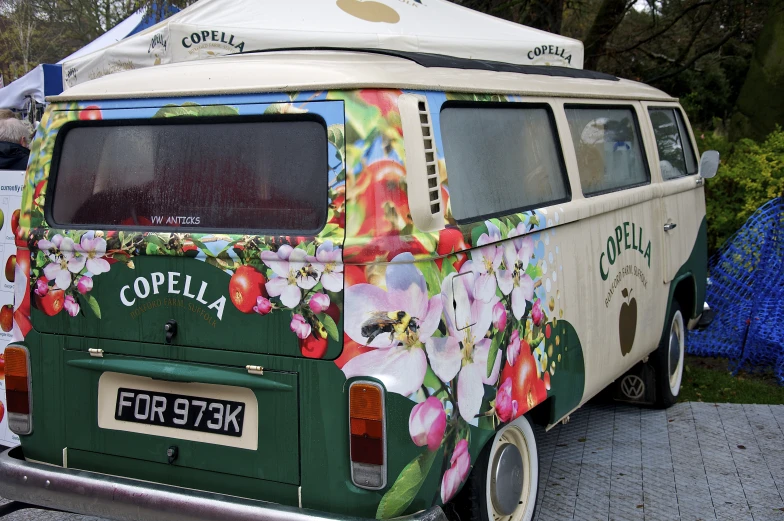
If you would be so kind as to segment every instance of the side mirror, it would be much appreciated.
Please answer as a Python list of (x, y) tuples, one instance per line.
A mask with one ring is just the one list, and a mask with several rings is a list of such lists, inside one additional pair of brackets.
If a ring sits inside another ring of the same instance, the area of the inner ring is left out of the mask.
[(699, 175), (703, 178), (707, 179), (715, 176), (719, 167), (720, 157), (719, 152), (715, 150), (710, 150), (703, 153), (700, 160), (699, 171)]

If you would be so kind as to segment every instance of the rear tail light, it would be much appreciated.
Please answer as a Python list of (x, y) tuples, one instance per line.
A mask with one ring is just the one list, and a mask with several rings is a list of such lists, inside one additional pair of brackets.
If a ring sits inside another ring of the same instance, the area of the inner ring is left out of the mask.
[(32, 401), (29, 352), (25, 347), (12, 345), (6, 347), (4, 351), (6, 395), (8, 418), (8, 428), (17, 435), (28, 435), (32, 433)]
[(382, 387), (377, 383), (360, 381), (351, 384), (349, 390), (350, 442), (350, 453), (352, 481), (359, 487), (370, 489), (382, 489), (386, 484), (386, 450), (384, 392)]

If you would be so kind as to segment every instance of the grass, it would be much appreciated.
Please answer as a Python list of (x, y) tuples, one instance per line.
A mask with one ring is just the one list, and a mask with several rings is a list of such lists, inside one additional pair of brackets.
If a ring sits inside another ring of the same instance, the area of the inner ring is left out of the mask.
[(702, 358), (686, 355), (684, 374), (678, 401), (692, 401), (732, 403), (784, 404), (784, 386), (780, 386), (771, 373), (749, 373), (742, 371), (736, 376), (732, 376), (727, 359)]

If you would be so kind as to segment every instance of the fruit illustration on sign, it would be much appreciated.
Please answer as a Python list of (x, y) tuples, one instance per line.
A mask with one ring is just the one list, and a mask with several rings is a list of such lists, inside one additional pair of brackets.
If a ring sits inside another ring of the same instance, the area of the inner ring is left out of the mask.
[(631, 352), (635, 337), (637, 321), (637, 303), (635, 298), (631, 297), (632, 290), (624, 288), (621, 293), (626, 300), (621, 306), (619, 321), (619, 334), (621, 351), (624, 356)]
[(252, 313), (258, 297), (268, 297), (265, 287), (267, 281), (264, 275), (251, 266), (239, 266), (232, 276), (229, 285), (229, 292), (231, 300), (237, 309), (244, 313)]
[(19, 224), (20, 213), (20, 209), (16, 209), (12, 214), (11, 221), (11, 225), (12, 233), (16, 236), (18, 232)]
[(0, 353), (0, 380), (4, 380), (5, 378), (5, 368), (4, 353)]
[(13, 305), (8, 304), (3, 306), (0, 310), (0, 329), (5, 332), (10, 332), (13, 327)]
[(5, 267), (5, 276), (6, 280), (13, 283), (15, 279), (15, 272), (17, 263), (16, 260), (16, 255), (12, 255), (8, 257)]
[(5, 407), (2, 401), (0, 401), (0, 420), (1, 422), (4, 417), (5, 409)]
[(0, 211), (0, 228), (2, 228), (4, 224), (4, 220), (5, 218), (4, 213), (1, 209)]

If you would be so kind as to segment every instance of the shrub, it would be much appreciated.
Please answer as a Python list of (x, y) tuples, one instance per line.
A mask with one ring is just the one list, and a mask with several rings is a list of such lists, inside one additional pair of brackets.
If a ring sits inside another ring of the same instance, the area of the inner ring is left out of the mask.
[(777, 127), (761, 144), (747, 138), (732, 144), (718, 134), (707, 134), (697, 137), (701, 150), (716, 149), (722, 154), (721, 164), (715, 178), (706, 181), (706, 199), (708, 226), (708, 246), (711, 254), (720, 247), (723, 242), (739, 229), (757, 208), (771, 199), (784, 195), (784, 131)]

